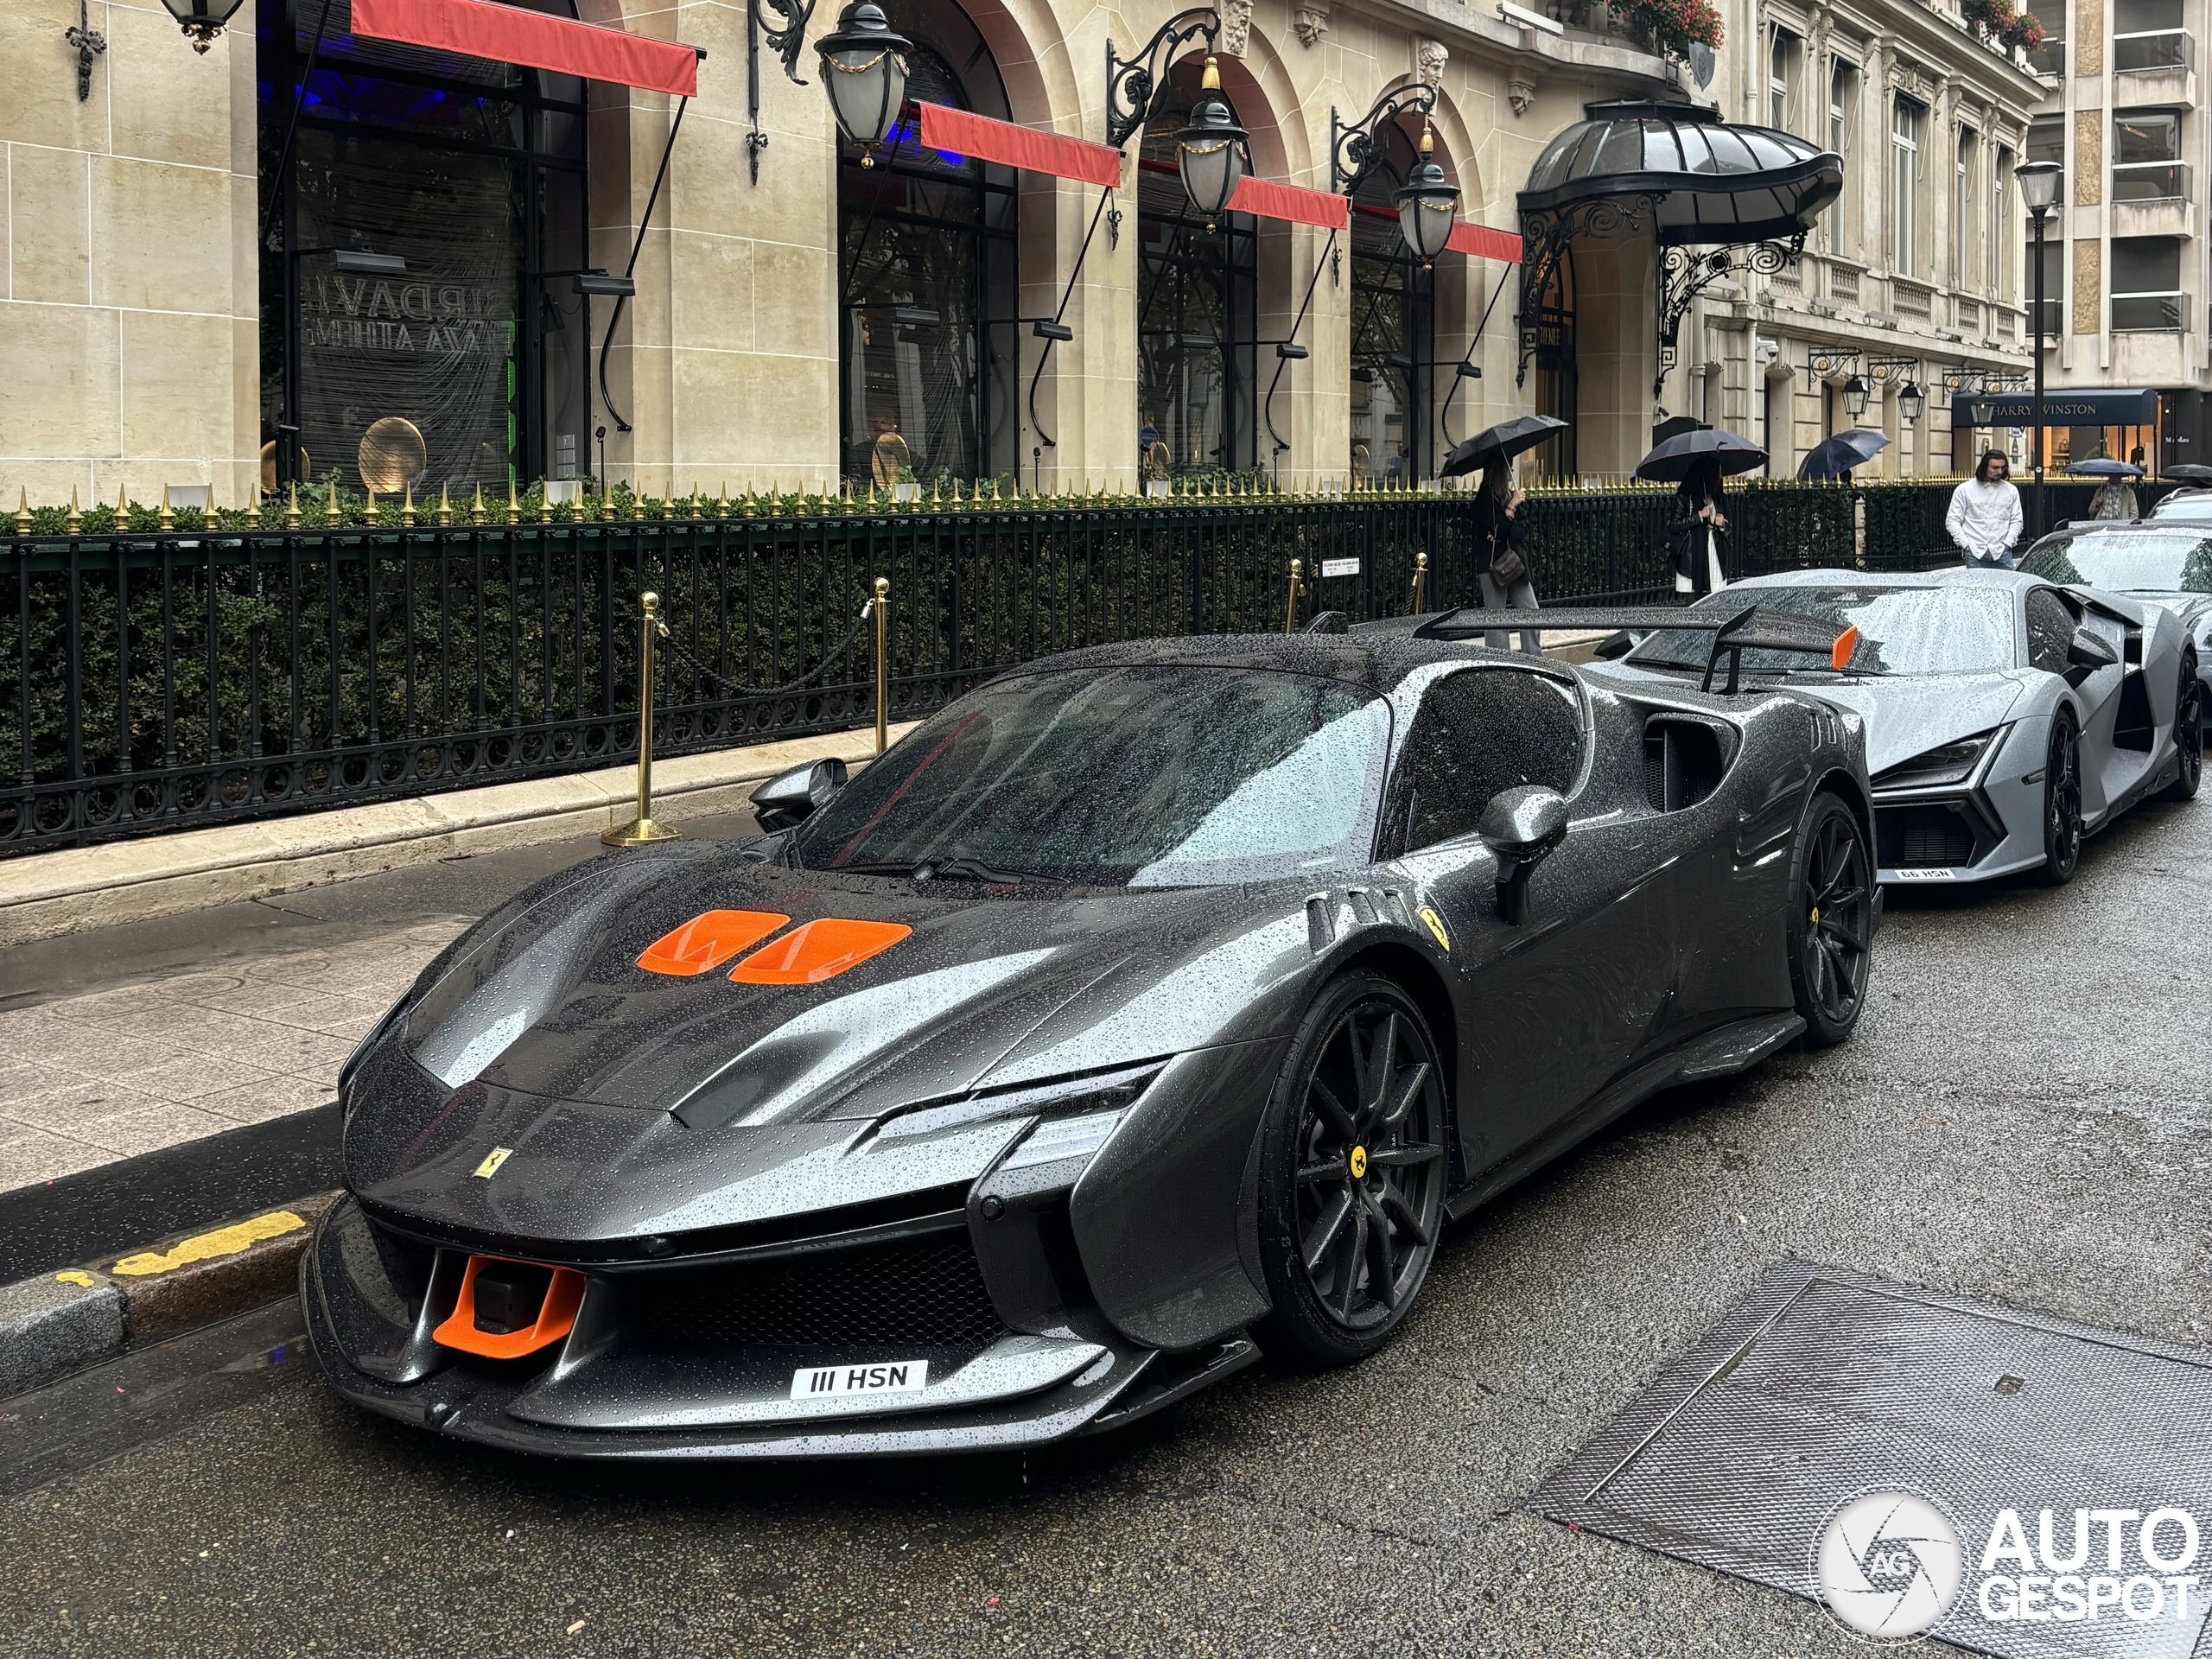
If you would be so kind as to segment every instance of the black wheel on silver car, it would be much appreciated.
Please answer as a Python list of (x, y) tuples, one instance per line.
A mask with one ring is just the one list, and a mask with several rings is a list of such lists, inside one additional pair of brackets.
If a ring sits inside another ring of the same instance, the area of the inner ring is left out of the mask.
[(1446, 1173), (1445, 1085), (1433, 1042), (1419, 1009), (1394, 981), (1355, 971), (1328, 984), (1302, 1021), (1269, 1102), (1259, 1177), (1262, 1258), (1274, 1309), (1259, 1328), (1263, 1345), (1275, 1357), (1316, 1367), (1349, 1363), (1382, 1346), (1405, 1316), (1425, 1281), (1440, 1227)]
[(2082, 838), (2078, 738), (2071, 715), (2062, 711), (2055, 721), (2046, 766), (2044, 827), (2046, 857), (2038, 874), (2046, 885), (2061, 886), (2070, 880), (2078, 864)]
[(1815, 795), (1801, 830), (1794, 856), (1788, 939), (1792, 987), (1797, 1012), (1806, 1023), (1805, 1041), (1811, 1046), (1830, 1046), (1851, 1034), (1863, 1008), (1873, 921), (1874, 871), (1860, 822), (1841, 798), (1824, 791)]
[(2192, 800), (2199, 790), (2202, 766), (2202, 690), (2195, 658), (2185, 658), (2181, 665), (2181, 680), (2173, 732), (2180, 766), (2177, 778), (2164, 792), (2164, 798), (2177, 801)]

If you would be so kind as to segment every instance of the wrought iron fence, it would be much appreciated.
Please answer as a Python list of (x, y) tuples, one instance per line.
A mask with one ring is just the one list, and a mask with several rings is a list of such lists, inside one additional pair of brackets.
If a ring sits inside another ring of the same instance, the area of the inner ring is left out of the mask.
[[(824, 662), (847, 637), (877, 575), (891, 580), (894, 715), (914, 718), (1012, 664), (1074, 646), (1166, 634), (1281, 630), (1292, 559), (1303, 567), (1300, 619), (1327, 607), (1361, 620), (1406, 612), (1418, 556), (1427, 555), (1429, 607), (1479, 602), (1468, 497), (1382, 492), (1336, 499), (1275, 496), (861, 505), (543, 523), (246, 528), (238, 515), (94, 534), (19, 528), (0, 550), (0, 854), (612, 765), (635, 758), (638, 593), (657, 589), (672, 632), (656, 752), (667, 755), (868, 724), (874, 714), (868, 655)], [(1662, 544), (1667, 493), (1650, 489), (1540, 493), (1530, 501), (1531, 563), (1544, 601), (1651, 601), (1672, 594)], [(1852, 494), (1836, 486), (1753, 486), (1732, 498), (1738, 574), (1855, 561)], [(1946, 486), (1867, 488), (1866, 564), (1916, 565), (1939, 543)]]

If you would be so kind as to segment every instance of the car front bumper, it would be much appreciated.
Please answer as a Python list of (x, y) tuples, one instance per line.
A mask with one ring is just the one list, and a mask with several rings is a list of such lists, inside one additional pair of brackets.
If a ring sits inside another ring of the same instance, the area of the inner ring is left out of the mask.
[(1979, 884), (2034, 869), (2044, 863), (2043, 770), (2048, 753), (2049, 721), (2037, 718), (2011, 725), (1968, 779), (1955, 786), (1884, 790), (1873, 791), (1878, 880), (1888, 887)]

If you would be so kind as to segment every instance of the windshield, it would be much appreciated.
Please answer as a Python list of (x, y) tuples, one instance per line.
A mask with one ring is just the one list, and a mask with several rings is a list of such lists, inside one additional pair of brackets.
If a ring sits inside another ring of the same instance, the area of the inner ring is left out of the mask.
[(2162, 522), (2170, 521), (2196, 523), (2212, 521), (2212, 491), (2189, 490), (2164, 498), (2152, 508), (2151, 515), (2153, 521)]
[[(2017, 665), (2012, 593), (2000, 588), (1762, 586), (1756, 588), (1737, 587), (1700, 600), (1696, 609), (1738, 609), (1748, 604), (1859, 628), (1859, 638), (1846, 671), (1853, 674), (1906, 677), (1987, 671)], [(1711, 634), (1668, 628), (1652, 634), (1626, 658), (1635, 664), (1703, 670), (1711, 650)], [(1773, 651), (1746, 651), (1742, 657), (1745, 672), (1779, 673), (1830, 671), (1819, 656)]]
[(2164, 533), (2147, 526), (2141, 530), (2052, 536), (2033, 547), (2023, 560), (2021, 569), (2060, 584), (2082, 585), (2109, 591), (2212, 592), (2212, 530), (2176, 530)]
[(983, 686), (938, 715), (860, 774), (799, 833), (798, 855), (806, 867), (906, 873), (923, 863), (953, 878), (1033, 877), (1084, 885), (1204, 885), (1368, 861), (1390, 728), (1383, 700), (1338, 681), (1286, 673), (1181, 665), (1018, 674)]

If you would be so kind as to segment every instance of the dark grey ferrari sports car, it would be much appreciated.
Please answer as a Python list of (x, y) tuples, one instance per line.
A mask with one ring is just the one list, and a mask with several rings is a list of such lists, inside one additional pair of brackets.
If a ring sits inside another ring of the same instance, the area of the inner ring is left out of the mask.
[[(668, 843), (602, 856), (524, 891), (453, 944), (362, 1044), (340, 1076), (346, 1192), (319, 1226), (302, 1269), (306, 1315), (322, 1369), (357, 1403), (448, 1435), (556, 1455), (648, 1458), (859, 1455), (1020, 1446), (1128, 1422), (1268, 1354), (1300, 1366), (1351, 1362), (1387, 1341), (1420, 1296), (1441, 1228), (1662, 1087), (1740, 1071), (1792, 1041), (1838, 1042), (1859, 1018), (1878, 910), (1863, 733), (1855, 716), (1789, 690), (1699, 690), (1482, 650), (1479, 612), (1305, 636), (1184, 639), (1077, 652), (1009, 671), (944, 709), (853, 778), (825, 761), (761, 787), (758, 840)], [(1751, 611), (1714, 624), (1715, 645), (1827, 650), (1833, 628)]]

